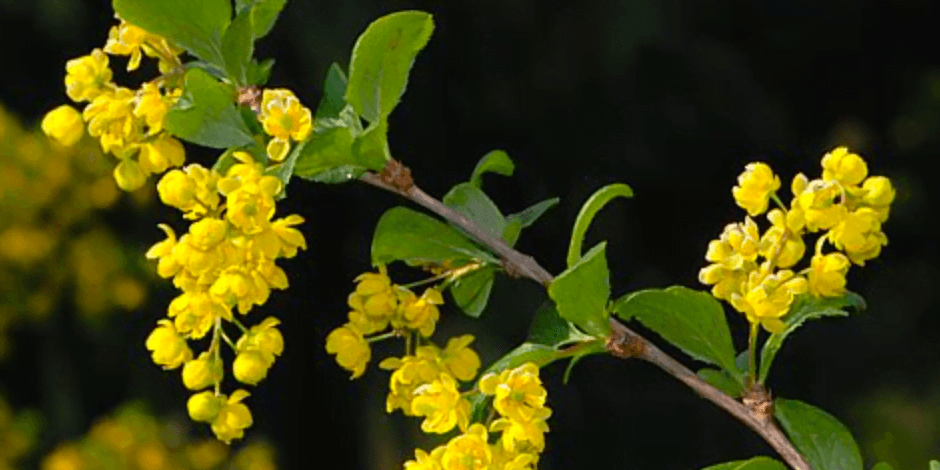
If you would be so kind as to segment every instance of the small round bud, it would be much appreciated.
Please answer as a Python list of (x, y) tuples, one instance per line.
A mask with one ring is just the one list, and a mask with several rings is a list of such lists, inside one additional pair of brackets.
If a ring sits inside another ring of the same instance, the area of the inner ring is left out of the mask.
[(213, 421), (219, 413), (222, 406), (222, 397), (218, 397), (212, 391), (205, 391), (191, 396), (187, 403), (187, 409), (190, 416), (194, 421), (207, 422)]
[(233, 372), (237, 380), (246, 384), (255, 385), (266, 377), (268, 370), (273, 364), (273, 356), (267, 356), (259, 351), (253, 350), (246, 350), (238, 354), (233, 364)]
[(132, 191), (140, 188), (146, 182), (147, 176), (141, 167), (136, 161), (129, 159), (123, 159), (117, 166), (114, 171), (114, 176), (117, 183), (120, 188), (126, 191)]
[(80, 140), (85, 132), (84, 124), (80, 113), (73, 107), (66, 105), (61, 105), (48, 113), (42, 120), (41, 127), (45, 134), (64, 146), (72, 146)]
[(197, 359), (187, 362), (184, 366), (182, 372), (182, 379), (185, 386), (191, 390), (198, 390), (206, 388), (222, 381), (223, 371), (221, 362), (217, 360), (215, 356), (209, 352), (203, 352)]

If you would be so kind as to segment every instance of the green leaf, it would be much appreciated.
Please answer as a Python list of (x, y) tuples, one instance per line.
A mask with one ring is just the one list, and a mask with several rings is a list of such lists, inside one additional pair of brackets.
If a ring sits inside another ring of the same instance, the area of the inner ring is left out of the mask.
[(434, 28), (433, 20), (430, 14), (418, 11), (402, 11), (385, 16), (372, 23), (358, 39), (354, 47), (350, 61), (349, 84), (346, 93), (346, 101), (352, 105), (356, 112), (370, 122), (377, 122), (387, 117), (398, 103), (406, 88), (409, 73), (417, 54), (426, 44)]
[(357, 136), (353, 143), (352, 148), (353, 155), (356, 163), (360, 164), (369, 169), (380, 171), (384, 168), (387, 161), (390, 157), (390, 153), (387, 141), (387, 124), (384, 120), (378, 123), (374, 123), (361, 134)]
[(733, 398), (737, 398), (743, 395), (743, 386), (725, 371), (707, 368), (702, 368), (697, 373), (703, 380), (722, 391)]
[(618, 197), (632, 197), (632, 191), (630, 187), (625, 184), (619, 183), (606, 186), (595, 192), (582, 207), (576, 219), (569, 247), (567, 259), (567, 263), (569, 267), (576, 263), (581, 256), (583, 239), (593, 219), (599, 210), (605, 206), (612, 199)]
[(567, 385), (571, 373), (576, 365), (584, 358), (590, 355), (602, 354), (607, 352), (602, 341), (595, 340), (584, 349), (583, 349), (573, 356), (566, 367), (563, 377), (563, 385)]
[(214, 148), (227, 148), (254, 145), (255, 141), (235, 105), (233, 91), (201, 69), (194, 68), (187, 71), (184, 78), (183, 94), (172, 109), (167, 114), (167, 129), (174, 135), (182, 139), (196, 144)]
[[(894, 470), (892, 466), (886, 462), (880, 462), (873, 466), (871, 470)], [(930, 470), (935, 470), (935, 469), (932, 464)], [(940, 465), (939, 463), (937, 469), (940, 469)]]
[(498, 238), (502, 236), (506, 227), (505, 219), (495, 204), (480, 188), (469, 183), (460, 183), (452, 188), (442, 199), (443, 203), (463, 214), (482, 228), (490, 235)]
[(785, 339), (805, 322), (809, 320), (823, 318), (829, 316), (848, 316), (848, 312), (843, 309), (847, 307), (852, 307), (857, 310), (865, 309), (864, 299), (855, 293), (847, 292), (844, 296), (836, 298), (818, 299), (809, 295), (800, 296), (794, 301), (789, 314), (783, 319), (786, 327), (782, 332), (773, 334), (766, 341), (762, 349), (759, 376), (760, 382), (764, 383), (769, 373), (771, 366)]
[(815, 407), (799, 401), (778, 398), (775, 402), (775, 416), (791, 439), (795, 446), (815, 470), (862, 470), (862, 459), (857, 445), (849, 431), (834, 417)]
[(264, 60), (259, 63), (253, 60), (250, 63), (247, 74), (247, 80), (249, 84), (254, 85), (262, 86), (266, 84), (270, 77), (271, 71), (275, 63), (274, 59), (269, 58)]
[(593, 248), (554, 280), (548, 290), (550, 296), (555, 302), (561, 317), (572, 322), (586, 332), (598, 336), (607, 336), (611, 332), (606, 307), (610, 295), (609, 276), (605, 254), (606, 242), (602, 242)]
[(342, 173), (348, 177), (340, 179), (339, 183), (358, 176), (367, 169), (355, 161), (352, 149), (354, 138), (351, 130), (338, 119), (319, 121), (313, 137), (306, 143), (297, 159), (294, 171), (297, 176), (307, 179), (315, 179), (324, 175), (322, 173), (341, 168), (353, 169)]
[(323, 95), (319, 103), (314, 117), (318, 120), (322, 118), (334, 118), (339, 116), (346, 106), (345, 96), (347, 85), (347, 79), (341, 68), (337, 63), (333, 63), (328, 70), (326, 79), (323, 86)]
[(940, 470), (940, 461), (933, 460), (929, 462), (930, 468), (930, 470)]
[(760, 456), (744, 461), (737, 461), (714, 465), (708, 467), (702, 470), (787, 470), (786, 466), (780, 462), (769, 457), (764, 456)]
[(553, 207), (559, 203), (559, 198), (552, 198), (540, 202), (518, 213), (507, 216), (507, 221), (517, 220), (521, 223), (522, 227), (529, 227), (549, 209)]
[(476, 318), (480, 316), (485, 308), (489, 299), (493, 284), (495, 275), (495, 267), (490, 266), (486, 266), (475, 271), (460, 278), (450, 285), (450, 292), (457, 306), (466, 314), (471, 317)]
[(508, 245), (513, 246), (516, 244), (523, 228), (523, 225), (521, 221), (517, 219), (508, 219), (507, 217), (505, 227), (502, 233), (502, 238), (506, 241)]
[(475, 187), (480, 188), (482, 184), (482, 174), (489, 172), (497, 173), (506, 176), (511, 176), (514, 170), (514, 164), (505, 151), (501, 150), (493, 150), (482, 157), (476, 166), (471, 176), (470, 183)]
[(166, 37), (198, 58), (220, 67), (224, 66), (222, 51), (222, 39), (231, 20), (233, 10), (229, 0), (113, 0), (113, 7), (119, 17), (152, 33)]
[(481, 376), (491, 373), (498, 373), (504, 370), (514, 368), (529, 362), (534, 362), (537, 366), (542, 367), (560, 358), (560, 353), (553, 348), (544, 345), (531, 343), (526, 342), (517, 347), (489, 366)]
[(225, 69), (229, 78), (237, 84), (246, 86), (249, 82), (248, 73), (252, 63), (253, 45), (252, 26), (252, 16), (250, 12), (241, 12), (234, 20), (225, 32), (222, 51)]
[(572, 322), (561, 317), (556, 308), (554, 303), (546, 300), (537, 311), (530, 327), (527, 342), (546, 345), (557, 348), (576, 342), (591, 341), (593, 337), (585, 334), (578, 330)]
[(635, 292), (620, 298), (614, 303), (614, 310), (620, 318), (626, 320), (634, 318), (695, 359), (717, 365), (739, 380), (741, 373), (735, 366), (735, 354), (729, 329), (722, 306), (709, 294), (678, 286), (673, 286), (664, 290), (652, 289)]
[(286, 6), (287, 0), (255, 0), (251, 6), (251, 12), (253, 27), (253, 35), (254, 39), (259, 39), (269, 34), (282, 10)]
[(372, 262), (376, 265), (389, 263), (393, 261), (403, 261), (413, 266), (427, 264), (441, 264), (448, 262), (453, 265), (461, 265), (476, 261), (498, 263), (498, 260), (472, 242), (452, 227), (438, 220), (404, 207), (395, 207), (385, 212), (378, 222), (372, 242)]

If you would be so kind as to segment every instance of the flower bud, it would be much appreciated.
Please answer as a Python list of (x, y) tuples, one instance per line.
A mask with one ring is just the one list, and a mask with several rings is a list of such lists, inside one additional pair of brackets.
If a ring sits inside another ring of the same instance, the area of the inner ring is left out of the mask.
[(155, 363), (162, 366), (166, 369), (173, 369), (178, 367), (192, 358), (192, 352), (188, 346), (185, 339), (179, 334), (173, 324), (168, 320), (163, 319), (158, 322), (159, 326), (151, 332), (146, 341), (146, 348), (152, 352), (152, 358)]
[(67, 105), (61, 105), (48, 113), (42, 120), (41, 127), (45, 134), (64, 146), (71, 146), (78, 142), (84, 134), (85, 128), (80, 113), (72, 107)]
[(140, 188), (146, 181), (147, 175), (136, 161), (129, 159), (123, 159), (116, 167), (114, 171), (114, 176), (117, 183), (120, 188), (126, 191), (132, 191)]
[(222, 364), (210, 350), (201, 354), (197, 359), (187, 362), (184, 366), (182, 372), (182, 377), (184, 385), (191, 390), (198, 390), (206, 388), (220, 382), (222, 379), (223, 373)]
[(206, 391), (194, 395), (190, 397), (187, 403), (187, 409), (190, 416), (194, 421), (207, 422), (213, 421), (219, 413), (223, 403), (223, 397), (216, 396), (212, 391)]
[(237, 380), (246, 384), (255, 385), (266, 377), (268, 370), (273, 364), (274, 357), (270, 355), (266, 355), (259, 351), (253, 350), (246, 350), (238, 354), (233, 364), (233, 372)]

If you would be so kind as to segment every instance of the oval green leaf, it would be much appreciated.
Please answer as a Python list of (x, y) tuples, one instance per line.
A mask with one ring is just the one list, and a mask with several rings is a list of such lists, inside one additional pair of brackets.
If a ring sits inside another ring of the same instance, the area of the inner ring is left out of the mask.
[(234, 103), (234, 96), (229, 88), (218, 81), (202, 69), (192, 68), (185, 73), (183, 94), (172, 109), (167, 112), (167, 128), (171, 134), (189, 142), (208, 147), (217, 148), (243, 147), (255, 144), (255, 140)]
[(499, 263), (495, 258), (452, 227), (434, 218), (404, 207), (395, 207), (385, 212), (378, 222), (372, 242), (372, 261), (374, 265), (385, 264), (395, 261), (404, 261), (410, 265), (441, 264), (447, 262), (453, 265), (461, 265), (476, 261)]
[(485, 308), (489, 299), (493, 284), (495, 275), (495, 267), (490, 266), (486, 266), (462, 277), (451, 284), (449, 290), (457, 306), (467, 315), (471, 317), (476, 318), (480, 316)]
[(576, 219), (573, 230), (567, 257), (567, 263), (569, 267), (576, 263), (581, 256), (582, 250), (583, 239), (593, 219), (596, 215), (608, 202), (617, 197), (632, 197), (633, 193), (631, 188), (625, 184), (619, 183), (615, 183), (604, 187), (594, 193), (582, 207)]
[(470, 184), (478, 188), (482, 186), (482, 175), (488, 172), (500, 174), (506, 176), (511, 176), (515, 168), (513, 162), (505, 151), (501, 150), (493, 150), (482, 157), (476, 166), (471, 176)]
[(430, 14), (418, 11), (403, 11), (384, 16), (372, 23), (358, 39), (354, 47), (350, 61), (349, 81), (346, 93), (346, 102), (350, 103), (358, 114), (370, 122), (382, 120), (389, 115), (399, 101), (406, 88), (411, 67), (418, 53), (426, 44), (434, 28), (433, 20)]
[(113, 7), (119, 17), (152, 33), (166, 37), (198, 58), (224, 69), (224, 62), (222, 50), (223, 38), (232, 18), (232, 6), (230, 0), (113, 0)]
[(795, 446), (815, 470), (862, 470), (863, 464), (857, 444), (848, 429), (834, 417), (814, 406), (796, 400), (776, 399), (775, 404), (775, 416)]
[(734, 398), (742, 396), (744, 387), (725, 371), (707, 368), (703, 368), (696, 373), (706, 382), (722, 391), (726, 394)]
[(605, 254), (606, 242), (602, 242), (593, 248), (554, 280), (548, 289), (549, 295), (554, 301), (561, 317), (572, 322), (587, 333), (602, 337), (609, 335), (610, 329), (606, 307), (610, 295), (609, 276)]
[(678, 286), (663, 289), (649, 289), (628, 294), (615, 301), (614, 312), (624, 320), (634, 318), (695, 359), (717, 365), (737, 379), (741, 381), (741, 373), (735, 365), (735, 353), (729, 329), (722, 306), (710, 294)]

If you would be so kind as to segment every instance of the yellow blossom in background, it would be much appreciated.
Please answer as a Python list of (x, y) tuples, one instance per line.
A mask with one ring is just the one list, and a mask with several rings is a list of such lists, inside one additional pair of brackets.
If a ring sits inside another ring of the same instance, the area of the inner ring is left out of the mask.
[(42, 120), (41, 127), (44, 133), (52, 138), (59, 143), (65, 146), (71, 146), (78, 142), (85, 134), (85, 129), (81, 114), (74, 108), (68, 105), (61, 105), (48, 113)]
[(738, 178), (738, 186), (734, 187), (732, 191), (735, 201), (739, 206), (747, 211), (750, 216), (756, 216), (766, 211), (770, 197), (781, 185), (780, 179), (775, 175), (767, 164), (758, 162), (748, 164), (744, 172)]

